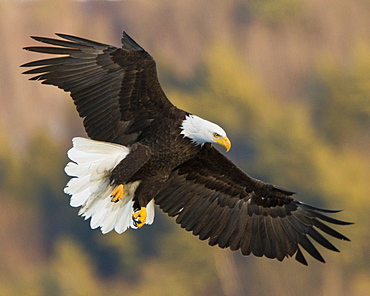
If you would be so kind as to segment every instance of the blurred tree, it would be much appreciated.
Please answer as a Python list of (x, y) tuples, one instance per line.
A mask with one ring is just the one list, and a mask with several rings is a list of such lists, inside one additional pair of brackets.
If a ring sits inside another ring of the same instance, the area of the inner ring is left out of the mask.
[(302, 1), (296, 0), (280, 0), (276, 1), (272, 0), (253, 0), (251, 1), (246, 1), (250, 7), (250, 14), (261, 19), (271, 25), (276, 25), (290, 21), (296, 21), (301, 15), (303, 9), (303, 5)]
[(353, 65), (349, 66), (341, 66), (328, 56), (318, 64), (316, 78), (316, 82), (311, 93), (314, 101), (313, 120), (318, 131), (326, 138), (333, 142), (334, 145), (349, 143), (356, 143), (363, 142), (363, 135), (367, 141), (370, 139), (368, 132), (370, 128), (370, 60), (368, 56), (370, 48), (370, 44), (360, 44), (353, 49)]
[(81, 245), (70, 238), (60, 236), (55, 246), (54, 255), (48, 272), (45, 276), (43, 286), (44, 288), (43, 295), (87, 295), (91, 296), (96, 295), (104, 295), (104, 286), (99, 281), (94, 271), (92, 262)]

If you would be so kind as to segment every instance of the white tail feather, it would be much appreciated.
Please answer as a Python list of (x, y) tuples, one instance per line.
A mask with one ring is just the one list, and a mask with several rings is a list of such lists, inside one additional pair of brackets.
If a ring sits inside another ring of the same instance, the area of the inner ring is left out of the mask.
[[(103, 233), (107, 233), (114, 229), (117, 233), (122, 233), (129, 227), (136, 229), (132, 216), (134, 212), (133, 205), (133, 199), (135, 191), (141, 181), (137, 181), (125, 184), (123, 198), (117, 202), (112, 202), (110, 196), (115, 187), (110, 184), (110, 173), (129, 153), (129, 148), (121, 145), (97, 141), (78, 137), (73, 139), (73, 146), (68, 152), (68, 157), (74, 162), (69, 162), (65, 168), (65, 173), (73, 178), (67, 184), (64, 191), (71, 196), (70, 204), (74, 207), (81, 207), (79, 214), (87, 219), (91, 218), (90, 224), (93, 229), (100, 227)], [(146, 224), (152, 224), (154, 219), (154, 203), (153, 200), (147, 205), (147, 217)]]

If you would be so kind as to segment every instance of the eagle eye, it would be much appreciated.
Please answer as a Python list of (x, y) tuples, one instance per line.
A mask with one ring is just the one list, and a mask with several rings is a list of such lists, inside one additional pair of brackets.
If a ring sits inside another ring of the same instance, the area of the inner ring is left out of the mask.
[(222, 136), (217, 133), (215, 133), (212, 135), (216, 138), (218, 138)]

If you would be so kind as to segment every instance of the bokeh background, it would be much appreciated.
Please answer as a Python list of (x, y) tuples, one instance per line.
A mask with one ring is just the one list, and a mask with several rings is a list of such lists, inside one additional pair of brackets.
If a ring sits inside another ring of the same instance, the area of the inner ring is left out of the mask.
[[(0, 5), (0, 295), (217, 295), (370, 295), (370, 221), (369, 214), (370, 180), (370, 6), (369, 0), (220, 0), (204, 1), (198, 0), (176, 1), (170, 0), (80, 1), (65, 0), (41, 1), (1, 0)], [(90, 229), (89, 222), (77, 216), (78, 209), (69, 207), (69, 197), (62, 192), (67, 179), (63, 171), (72, 137), (86, 135), (68, 94), (54, 87), (28, 81), (19, 65), (43, 56), (24, 51), (22, 47), (36, 44), (29, 35), (53, 36), (55, 32), (72, 34), (119, 46), (124, 29), (156, 59), (160, 81), (168, 96), (177, 106), (222, 125), (228, 132), (234, 147), (227, 155), (250, 175), (300, 193), (297, 198), (313, 205), (336, 209), (346, 209), (335, 218), (356, 222), (353, 226), (336, 228), (351, 238), (352, 242), (334, 241), (342, 253), (335, 253), (319, 248), (328, 263), (322, 264), (308, 257), (309, 267), (302, 266), (293, 259), (286, 259), (282, 263), (265, 258), (243, 257), (240, 253), (209, 246), (183, 230), (158, 209), (154, 225), (120, 235), (113, 233), (102, 235), (100, 231)]]

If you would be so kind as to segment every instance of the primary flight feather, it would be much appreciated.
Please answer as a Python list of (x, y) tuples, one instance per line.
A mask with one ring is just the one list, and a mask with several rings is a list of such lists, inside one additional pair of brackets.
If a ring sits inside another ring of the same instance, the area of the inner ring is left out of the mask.
[(176, 222), (202, 240), (209, 239), (209, 244), (240, 251), (244, 255), (252, 254), (282, 260), (293, 255), (301, 263), (308, 264), (302, 253), (301, 247), (317, 260), (326, 262), (308, 237), (330, 250), (338, 251), (336, 247), (323, 236), (320, 231), (342, 240), (350, 240), (326, 224), (346, 225), (350, 224), (325, 215), (337, 212), (314, 207), (293, 199), (293, 192), (275, 186), (250, 177), (214, 148), (212, 144), (219, 144), (229, 151), (231, 144), (225, 131), (218, 125), (179, 109), (168, 100), (159, 83), (154, 59), (124, 31), (121, 48), (65, 34), (56, 34), (63, 39), (31, 37), (37, 41), (51, 45), (26, 47), (28, 51), (57, 55), (57, 57), (39, 60), (21, 65), (25, 67), (33, 67), (24, 74), (36, 74), (29, 80), (40, 80), (44, 84), (53, 85), (70, 92), (89, 138), (73, 138), (73, 146), (68, 153), (70, 160), (64, 171), (72, 177), (64, 191), (71, 195), (71, 206), (81, 207), (79, 214), (91, 220), (91, 228), (100, 227), (103, 233), (114, 230), (121, 234), (128, 228), (139, 228), (146, 224), (151, 224), (154, 219), (154, 203), (170, 216), (176, 218)]

